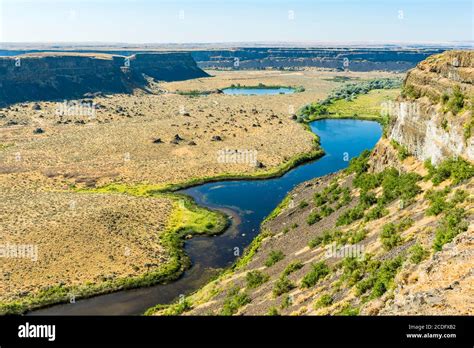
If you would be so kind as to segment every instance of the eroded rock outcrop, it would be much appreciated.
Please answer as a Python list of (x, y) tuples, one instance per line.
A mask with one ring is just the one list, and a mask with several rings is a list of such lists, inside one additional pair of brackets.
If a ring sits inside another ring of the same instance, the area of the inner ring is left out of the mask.
[(162, 81), (174, 81), (209, 76), (198, 67), (189, 53), (166, 53), (136, 54), (129, 57), (106, 54), (60, 53), (36, 53), (11, 57), (0, 57), (0, 104), (9, 104), (26, 101), (41, 100), (50, 100), (82, 97), (84, 94), (101, 92), (106, 94), (119, 93), (130, 93), (136, 88), (145, 89), (149, 78)]
[(473, 122), (474, 70), (474, 51), (450, 51), (442, 54), (433, 56), (418, 64), (416, 68), (410, 71), (406, 78), (402, 95), (399, 100), (388, 106), (387, 110), (393, 119), (389, 133), (390, 138), (404, 145), (411, 154), (415, 155), (420, 160), (431, 159), (433, 163), (437, 163), (445, 157), (460, 156), (466, 159), (474, 160), (474, 140), (471, 134)]

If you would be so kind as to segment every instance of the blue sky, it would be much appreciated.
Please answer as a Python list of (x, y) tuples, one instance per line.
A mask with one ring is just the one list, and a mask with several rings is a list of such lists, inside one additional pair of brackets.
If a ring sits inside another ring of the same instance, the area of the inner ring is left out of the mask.
[(312, 42), (355, 42), (366, 41), (429, 42), (464, 41), (473, 40), (473, 0), (405, 0), (401, 1), (379, 0), (291, 0), (121, 0), (0, 0), (0, 42), (117, 42), (142, 43), (241, 42), (271, 41)]

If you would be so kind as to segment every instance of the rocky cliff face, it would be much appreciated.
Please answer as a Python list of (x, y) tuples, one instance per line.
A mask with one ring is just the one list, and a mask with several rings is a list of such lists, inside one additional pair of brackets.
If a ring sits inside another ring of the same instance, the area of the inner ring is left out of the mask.
[(460, 156), (466, 159), (474, 160), (474, 139), (471, 133), (473, 113), (474, 79), (474, 52), (468, 51), (450, 51), (443, 54), (433, 56), (418, 64), (416, 68), (408, 73), (405, 82), (403, 95), (393, 105), (389, 105), (387, 110), (392, 118), (392, 122), (389, 134), (391, 138), (403, 145), (414, 155), (421, 160), (431, 159), (433, 163), (437, 163), (444, 158), (454, 156)]
[(270, 47), (253, 47), (251, 48), (241, 48), (222, 50), (200, 50), (192, 53), (199, 66), (205, 68), (251, 69), (280, 68), (300, 68), (309, 67), (329, 69), (346, 69), (352, 71), (371, 71), (375, 70), (394, 71), (405, 71), (412, 68), (420, 61), (433, 54), (442, 52), (442, 49), (405, 49), (399, 48), (395, 49), (379, 48), (292, 48)]
[(135, 88), (145, 88), (147, 83), (146, 76), (157, 80), (172, 81), (208, 76), (205, 72), (199, 69), (189, 53), (167, 53), (137, 54), (129, 57), (105, 54), (53, 53), (36, 54), (0, 58), (0, 103), (5, 104), (36, 100), (50, 100), (82, 97), (86, 93), (130, 93)]

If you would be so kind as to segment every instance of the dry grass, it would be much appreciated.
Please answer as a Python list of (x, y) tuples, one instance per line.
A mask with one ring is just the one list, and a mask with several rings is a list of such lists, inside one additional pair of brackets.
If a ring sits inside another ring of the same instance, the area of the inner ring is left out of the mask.
[[(0, 301), (10, 300), (21, 294), (33, 293), (49, 285), (67, 284), (71, 286), (121, 277), (135, 276), (168, 261), (168, 254), (161, 244), (160, 237), (167, 223), (167, 218), (172, 210), (171, 201), (164, 198), (141, 198), (123, 195), (83, 194), (72, 192), (55, 192), (31, 188), (36, 183), (30, 183), (29, 188), (19, 188), (12, 182), (22, 180), (21, 175), (3, 175), (0, 187), (1, 196), (0, 207), (2, 214), (0, 226), (0, 245), (11, 244), (25, 244), (37, 246), (37, 261), (27, 258), (2, 258), (0, 270)], [(23, 185), (28, 182), (23, 177)]]

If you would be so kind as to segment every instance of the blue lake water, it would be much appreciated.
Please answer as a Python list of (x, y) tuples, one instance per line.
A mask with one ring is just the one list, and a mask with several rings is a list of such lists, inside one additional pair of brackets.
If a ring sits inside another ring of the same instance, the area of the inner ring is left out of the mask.
[(232, 223), (225, 233), (212, 237), (195, 237), (185, 242), (185, 250), (192, 260), (193, 266), (177, 281), (145, 288), (122, 291), (78, 301), (74, 304), (62, 304), (30, 313), (36, 315), (137, 315), (142, 313), (148, 308), (160, 303), (169, 303), (181, 295), (189, 293), (204, 285), (217, 270), (231, 265), (236, 260), (235, 247), (241, 252), (255, 237), (259, 232), (259, 227), (264, 218), (273, 210), (296, 185), (308, 180), (335, 172), (347, 167), (349, 160), (358, 156), (364, 149), (372, 149), (381, 136), (382, 131), (379, 124), (372, 121), (350, 120), (320, 120), (310, 123), (312, 131), (320, 136), (321, 144), (326, 154), (322, 158), (299, 166), (280, 177), (266, 180), (226, 181), (205, 184), (180, 191), (182, 193), (192, 196), (198, 204), (223, 211), (232, 217)]
[(232, 95), (268, 95), (289, 94), (293, 93), (296, 91), (292, 88), (287, 88), (281, 87), (283, 88), (229, 88), (223, 89), (223, 93), (225, 94)]

